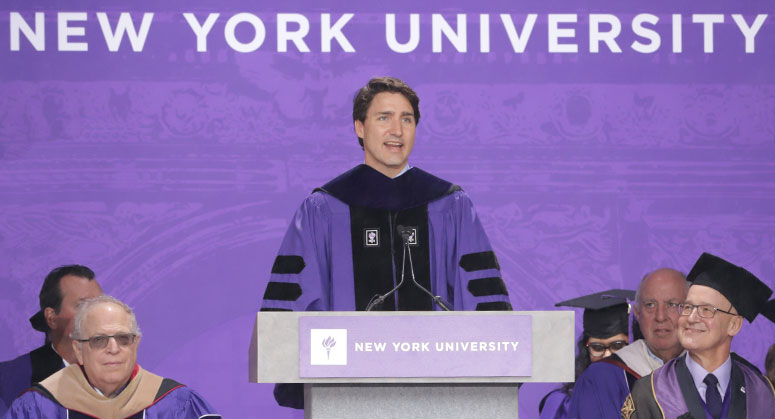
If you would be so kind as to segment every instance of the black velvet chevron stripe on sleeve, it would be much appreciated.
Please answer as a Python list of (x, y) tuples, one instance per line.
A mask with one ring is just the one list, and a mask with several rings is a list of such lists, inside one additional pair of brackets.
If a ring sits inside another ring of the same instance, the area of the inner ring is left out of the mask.
[(476, 311), (511, 311), (512, 307), (510, 303), (506, 302), (486, 302), (482, 303), (478, 303), (476, 306)]
[(462, 256), (459, 263), (461, 268), (468, 272), (490, 269), (500, 269), (497, 259), (493, 251), (487, 251), (483, 252), (471, 253)]
[(296, 301), (302, 294), (302, 290), (300, 284), (295, 283), (276, 282), (272, 281), (268, 283), (263, 299), (268, 300)]
[(504, 283), (500, 277), (486, 277), (488, 278), (473, 279), (468, 282), (467, 288), (472, 295), (478, 297), (494, 295), (508, 295), (508, 292)]
[(294, 255), (278, 255), (275, 260), (272, 269), (272, 274), (298, 274), (302, 272), (305, 267), (305, 262), (302, 256)]

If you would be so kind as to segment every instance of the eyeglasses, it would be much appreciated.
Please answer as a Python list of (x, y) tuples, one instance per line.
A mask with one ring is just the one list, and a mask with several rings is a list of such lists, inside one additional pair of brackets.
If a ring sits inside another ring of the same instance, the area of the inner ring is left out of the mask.
[(720, 312), (735, 316), (737, 316), (737, 314), (730, 311), (726, 311), (715, 307), (711, 305), (701, 305), (683, 304), (679, 304), (679, 311), (680, 315), (685, 316), (690, 316), (696, 307), (699, 317), (704, 318), (713, 318), (717, 311)]
[(75, 339), (79, 342), (89, 342), (90, 349), (102, 349), (106, 347), (110, 339), (113, 338), (119, 346), (125, 347), (134, 344), (137, 336), (132, 333), (121, 333), (113, 335), (96, 335), (86, 339)]
[[(654, 312), (657, 308), (660, 303), (655, 301), (644, 301), (646, 302), (641, 302), (639, 306), (642, 311), (649, 312)], [(679, 303), (673, 302), (664, 302), (663, 304), (666, 310), (676, 312), (674, 311), (678, 311)]]
[(588, 342), (586, 345), (592, 355), (597, 356), (604, 354), (606, 350), (610, 350), (612, 354), (628, 345), (628, 342), (623, 340), (618, 340), (606, 345), (602, 343), (598, 342)]

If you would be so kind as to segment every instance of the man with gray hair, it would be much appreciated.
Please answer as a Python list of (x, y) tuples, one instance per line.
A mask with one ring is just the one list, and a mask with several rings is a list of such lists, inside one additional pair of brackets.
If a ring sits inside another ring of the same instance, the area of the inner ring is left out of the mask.
[(84, 301), (79, 307), (75, 317), (72, 338), (77, 364), (73, 364), (35, 385), (15, 401), (6, 414), (5, 419), (26, 418), (48, 418), (57, 417), (80, 418), (96, 417), (104, 419), (123, 418), (220, 418), (209, 404), (194, 391), (170, 379), (163, 378), (141, 368), (137, 363), (137, 351), (141, 335), (134, 313), (126, 304), (110, 296), (103, 295)]
[(620, 410), (635, 381), (641, 377), (647, 375), (681, 353), (683, 349), (678, 340), (678, 307), (685, 299), (688, 287), (684, 274), (672, 269), (662, 268), (647, 274), (642, 280), (638, 288), (633, 309), (644, 337), (619, 350), (614, 354), (592, 365), (580, 375), (575, 385), (569, 408), (569, 418), (620, 418)]

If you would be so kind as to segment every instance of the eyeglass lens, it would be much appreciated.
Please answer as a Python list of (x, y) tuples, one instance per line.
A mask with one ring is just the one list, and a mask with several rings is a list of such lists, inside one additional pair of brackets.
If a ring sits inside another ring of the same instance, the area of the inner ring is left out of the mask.
[(88, 339), (89, 344), (92, 349), (100, 349), (105, 348), (108, 344), (110, 338), (114, 338), (119, 346), (128, 346), (134, 343), (136, 335), (129, 333), (120, 333), (122, 334), (110, 335), (97, 335), (92, 337)]
[(607, 345), (600, 343), (594, 342), (596, 343), (589, 343), (588, 346), (591, 351), (595, 353), (604, 353), (609, 348), (611, 352), (615, 352), (621, 349), (627, 345), (627, 341), (616, 341)]

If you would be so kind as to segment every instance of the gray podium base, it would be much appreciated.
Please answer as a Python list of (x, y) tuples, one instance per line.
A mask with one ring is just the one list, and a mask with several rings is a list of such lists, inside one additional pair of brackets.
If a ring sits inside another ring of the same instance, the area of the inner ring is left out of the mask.
[(516, 419), (518, 414), (518, 383), (480, 384), (362, 384), (304, 384), (305, 407), (305, 419), (360, 419), (405, 418), (442, 419), (469, 418)]

